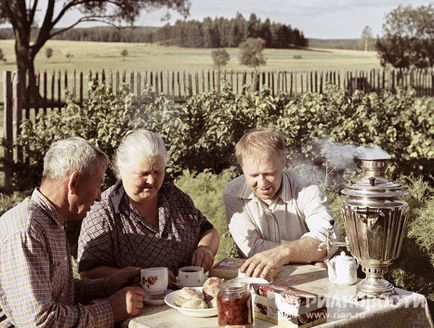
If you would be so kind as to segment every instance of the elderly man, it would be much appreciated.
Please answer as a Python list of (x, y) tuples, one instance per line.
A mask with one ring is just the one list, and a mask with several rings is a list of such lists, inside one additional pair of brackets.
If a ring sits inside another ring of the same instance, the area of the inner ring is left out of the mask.
[[(52, 143), (44, 159), (44, 167), (41, 185), (33, 191), (32, 195), (3, 215), (0, 220), (0, 306), (3, 310), (0, 327), (18, 326), (34, 327), (38, 326), (49, 327), (59, 326), (66, 327), (107, 327), (114, 326), (114, 322), (123, 320), (130, 316), (138, 314), (143, 306), (144, 292), (140, 287), (128, 287), (119, 289), (138, 273), (137, 268), (128, 268), (108, 278), (91, 280), (79, 280), (73, 278), (69, 250), (65, 233), (65, 224), (69, 221), (82, 219), (93, 203), (100, 198), (100, 188), (108, 162), (107, 156), (82, 138), (74, 137)], [(93, 304), (90, 300), (109, 297)]]
[(272, 269), (276, 269), (288, 263), (308, 263), (320, 260), (326, 255), (324, 250), (318, 250), (320, 243), (326, 239), (327, 231), (331, 226), (332, 215), (325, 196), (318, 186), (285, 169), (287, 162), (285, 151), (285, 143), (281, 135), (270, 128), (253, 130), (245, 133), (236, 146), (236, 156), (244, 174), (228, 183), (224, 191), (224, 200), (229, 228), (231, 234), (243, 256), (248, 258), (240, 269), (247, 276), (266, 277)]

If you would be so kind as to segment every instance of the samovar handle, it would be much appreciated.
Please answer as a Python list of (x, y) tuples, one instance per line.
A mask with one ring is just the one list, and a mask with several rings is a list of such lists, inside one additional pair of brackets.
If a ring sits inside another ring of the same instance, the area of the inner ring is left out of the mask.
[(377, 221), (380, 217), (384, 218), (384, 213), (378, 208), (360, 207), (356, 207), (355, 211), (360, 217), (362, 222), (366, 224), (370, 230), (374, 227)]

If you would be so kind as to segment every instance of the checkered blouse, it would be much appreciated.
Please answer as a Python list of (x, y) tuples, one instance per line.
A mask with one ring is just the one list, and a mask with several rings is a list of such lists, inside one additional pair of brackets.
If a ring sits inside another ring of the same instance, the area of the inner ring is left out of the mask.
[(104, 297), (102, 279), (84, 281), (73, 278), (69, 250), (64, 228), (56, 214), (55, 210), (51, 204), (36, 188), (32, 195), (0, 217), (0, 306), (8, 320), (0, 321), (0, 327), (6, 327), (11, 323), (16, 326), (27, 327), (41, 326), (46, 327), (60, 326), (65, 327), (110, 327), (114, 325), (112, 309), (107, 301), (101, 303), (85, 305), (90, 299)]
[(118, 182), (103, 193), (102, 200), (94, 205), (88, 213), (82, 224), (78, 250), (79, 271), (85, 271), (100, 266), (109, 266), (121, 268), (128, 266), (135, 266), (144, 268), (162, 266), (166, 267), (175, 274), (180, 267), (191, 264), (191, 257), (202, 235), (213, 226), (194, 205), (190, 197), (171, 183), (165, 182), (159, 191), (158, 209), (159, 213), (159, 227), (158, 231), (150, 225), (146, 219), (129, 201), (121, 182)]

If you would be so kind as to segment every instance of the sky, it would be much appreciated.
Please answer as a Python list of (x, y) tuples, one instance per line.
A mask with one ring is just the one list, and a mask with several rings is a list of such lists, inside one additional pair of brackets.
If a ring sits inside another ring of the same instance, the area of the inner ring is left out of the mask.
[[(239, 11), (247, 20), (252, 12), (263, 21), (268, 18), (272, 21), (290, 25), (301, 30), (307, 38), (333, 39), (338, 38), (360, 38), (364, 26), (370, 26), (374, 37), (382, 35), (382, 24), (384, 23), (386, 14), (400, 5), (410, 5), (414, 7), (422, 5), (434, 4), (434, 0), (191, 0), (190, 14), (187, 19), (201, 20), (206, 17), (217, 17), (234, 18)], [(154, 11), (149, 13), (143, 12), (137, 21), (137, 25), (156, 26), (164, 25), (167, 21), (162, 22), (161, 18), (167, 11)], [(79, 12), (71, 12), (60, 22), (60, 26), (70, 24), (76, 20)], [(173, 12), (169, 22), (173, 22), (182, 17)], [(40, 9), (39, 13), (44, 12)]]

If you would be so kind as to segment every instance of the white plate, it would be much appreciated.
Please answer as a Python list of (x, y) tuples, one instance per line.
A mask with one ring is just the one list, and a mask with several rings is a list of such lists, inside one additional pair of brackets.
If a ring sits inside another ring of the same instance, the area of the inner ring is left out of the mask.
[[(181, 313), (189, 316), (198, 317), (209, 317), (216, 316), (218, 312), (218, 311), (217, 307), (204, 309), (193, 309), (183, 308), (176, 305), (175, 306), (175, 301), (176, 291), (168, 294), (164, 299), (165, 303), (169, 306), (175, 309)], [(195, 290), (202, 292), (202, 287), (196, 287)]]
[(165, 304), (165, 298), (169, 293), (173, 292), (172, 290), (168, 289), (162, 294), (153, 295), (145, 294), (144, 303), (144, 304), (151, 305), (161, 305)]

